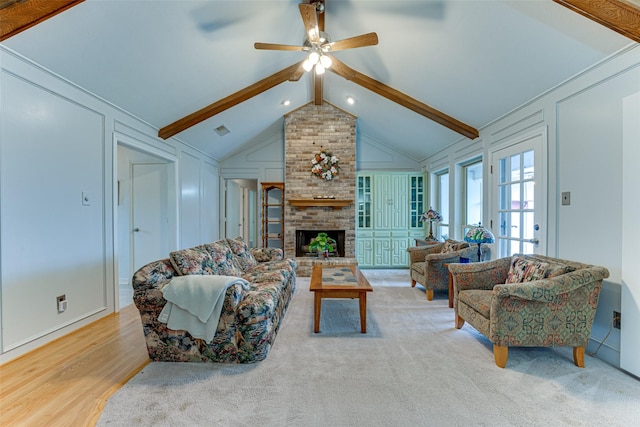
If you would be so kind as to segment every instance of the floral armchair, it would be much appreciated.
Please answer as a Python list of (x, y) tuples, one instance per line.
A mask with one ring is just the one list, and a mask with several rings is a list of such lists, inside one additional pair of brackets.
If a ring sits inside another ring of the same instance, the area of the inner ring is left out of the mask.
[(458, 330), (467, 322), (493, 342), (495, 364), (503, 369), (507, 365), (508, 347), (545, 347), (562, 346), (573, 347), (574, 365), (584, 368), (584, 353), (590, 337), (603, 279), (610, 275), (606, 268), (546, 256), (517, 254), (511, 257), (470, 264), (453, 264), (449, 266), (453, 279), (454, 295), (455, 325)]
[(434, 290), (443, 290), (448, 289), (449, 277), (449, 271), (444, 264), (455, 263), (459, 263), (461, 257), (473, 259), (476, 250), (466, 242), (449, 239), (444, 242), (437, 243), (425, 246), (410, 247), (408, 250), (410, 255), (410, 264), (411, 286), (414, 288), (417, 282), (426, 288), (426, 296), (428, 301), (432, 301), (434, 296)]

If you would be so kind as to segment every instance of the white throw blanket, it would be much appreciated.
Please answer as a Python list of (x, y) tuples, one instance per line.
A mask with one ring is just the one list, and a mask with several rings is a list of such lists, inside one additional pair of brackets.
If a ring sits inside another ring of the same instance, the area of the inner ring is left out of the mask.
[(227, 288), (233, 284), (240, 283), (246, 286), (248, 282), (240, 277), (215, 275), (187, 275), (174, 277), (162, 290), (164, 298), (168, 301), (159, 316), (159, 322), (166, 323), (169, 328), (176, 330), (187, 330), (193, 337), (203, 339), (208, 343), (212, 341), (216, 331), (222, 309)]

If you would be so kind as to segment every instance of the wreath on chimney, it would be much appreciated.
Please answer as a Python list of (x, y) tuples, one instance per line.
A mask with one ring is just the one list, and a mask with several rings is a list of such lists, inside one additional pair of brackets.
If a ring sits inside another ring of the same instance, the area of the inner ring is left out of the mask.
[(312, 164), (311, 173), (321, 179), (328, 181), (334, 180), (332, 179), (339, 174), (339, 159), (329, 151), (321, 147), (320, 152), (314, 154), (314, 158), (312, 160)]

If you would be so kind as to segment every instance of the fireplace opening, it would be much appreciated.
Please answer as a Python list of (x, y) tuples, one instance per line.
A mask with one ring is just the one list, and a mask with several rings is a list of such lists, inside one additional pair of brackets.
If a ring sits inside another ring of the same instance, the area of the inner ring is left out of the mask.
[(314, 230), (296, 230), (296, 257), (316, 257), (318, 253), (309, 251), (309, 245), (312, 239), (318, 235), (318, 233), (325, 232), (328, 236), (336, 241), (336, 244), (333, 252), (329, 253), (330, 257), (345, 257), (345, 230), (333, 230), (318, 229)]

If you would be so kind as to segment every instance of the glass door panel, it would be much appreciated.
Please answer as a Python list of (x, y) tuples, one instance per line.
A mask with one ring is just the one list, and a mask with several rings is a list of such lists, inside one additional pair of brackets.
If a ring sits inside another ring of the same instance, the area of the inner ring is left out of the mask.
[(544, 212), (540, 208), (543, 204), (539, 203), (542, 196), (541, 190), (543, 186), (540, 178), (544, 175), (540, 172), (544, 134), (540, 133), (525, 138), (515, 144), (503, 149), (494, 152), (492, 156), (494, 204), (496, 210), (493, 216), (496, 226), (491, 225), (495, 235), (498, 252), (497, 257), (505, 257), (517, 253), (542, 253), (544, 233), (540, 232), (544, 218)]

